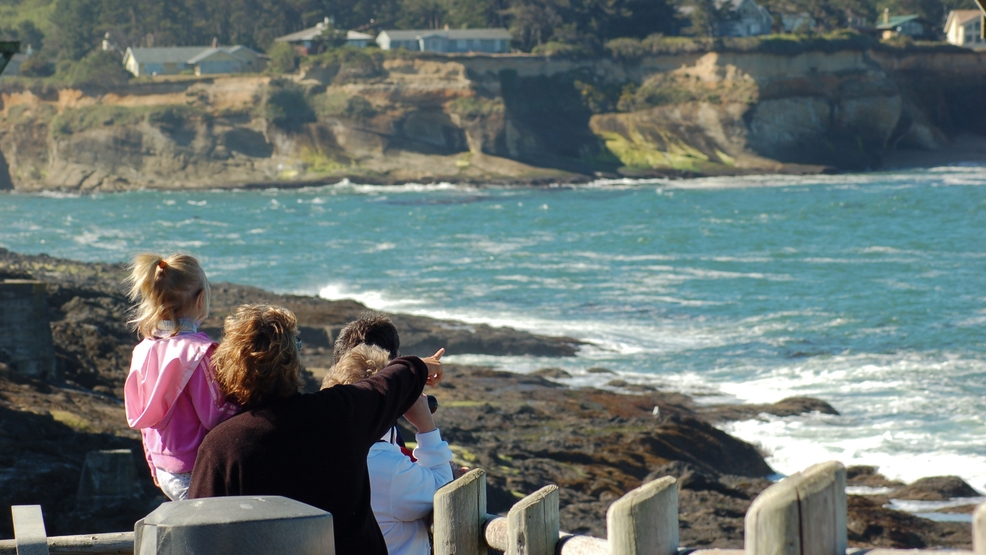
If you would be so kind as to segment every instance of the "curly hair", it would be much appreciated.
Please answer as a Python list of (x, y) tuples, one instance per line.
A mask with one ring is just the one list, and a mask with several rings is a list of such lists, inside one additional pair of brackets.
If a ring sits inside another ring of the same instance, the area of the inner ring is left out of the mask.
[(379, 371), (387, 366), (390, 359), (388, 352), (382, 348), (375, 345), (360, 344), (350, 350), (338, 361), (332, 367), (323, 379), (321, 386), (322, 390), (335, 385), (351, 384), (374, 375)]
[(212, 358), (217, 383), (229, 399), (247, 408), (261, 406), (273, 400), (297, 393), (303, 385), (297, 340), (299, 334), (295, 315), (289, 309), (268, 305), (243, 305), (225, 319), (222, 339)]
[(367, 312), (360, 315), (358, 319), (348, 324), (341, 329), (334, 344), (333, 359), (336, 362), (340, 361), (346, 353), (358, 345), (363, 344), (376, 345), (388, 352), (391, 359), (399, 357), (400, 338), (396, 327), (388, 317), (377, 313)]
[[(204, 272), (195, 257), (184, 254), (175, 254), (167, 257), (144, 253), (136, 256), (130, 266), (130, 274), (126, 280), (129, 285), (128, 297), (135, 305), (131, 310), (131, 318), (128, 323), (144, 337), (151, 337), (157, 328), (159, 322), (167, 321), (172, 323), (172, 335), (180, 331), (180, 319), (187, 318), (202, 321), (209, 315), (210, 289)], [(197, 306), (200, 295), (204, 295), (202, 308)]]

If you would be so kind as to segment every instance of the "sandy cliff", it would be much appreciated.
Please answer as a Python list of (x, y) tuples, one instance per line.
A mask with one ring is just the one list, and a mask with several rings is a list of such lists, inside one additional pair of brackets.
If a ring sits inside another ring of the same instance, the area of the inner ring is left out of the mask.
[(169, 188), (292, 185), (335, 181), (344, 176), (371, 182), (451, 180), (485, 182), (544, 182), (588, 179), (595, 175), (686, 175), (853, 170), (879, 167), (884, 157), (900, 149), (941, 150), (957, 135), (986, 129), (986, 108), (976, 102), (986, 88), (986, 54), (955, 50), (844, 50), (783, 55), (760, 52), (698, 52), (623, 60), (555, 60), (540, 56), (426, 56), (311, 66), (294, 77), (239, 76), (135, 82), (120, 90), (74, 90), (12, 82), (0, 88), (0, 189), (121, 190), (137, 187)]

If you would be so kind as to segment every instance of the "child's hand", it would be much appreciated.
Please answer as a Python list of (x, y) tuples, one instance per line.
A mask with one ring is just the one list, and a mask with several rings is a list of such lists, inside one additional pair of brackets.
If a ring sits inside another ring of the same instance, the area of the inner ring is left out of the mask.
[(433, 356), (424, 358), (421, 360), (428, 366), (428, 372), (427, 385), (435, 387), (444, 378), (442, 366), (440, 359), (445, 352), (445, 348), (440, 348)]

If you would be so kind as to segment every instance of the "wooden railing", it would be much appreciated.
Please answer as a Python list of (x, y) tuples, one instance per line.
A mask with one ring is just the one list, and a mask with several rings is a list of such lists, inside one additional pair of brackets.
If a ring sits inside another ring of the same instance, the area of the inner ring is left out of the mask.
[[(827, 462), (812, 466), (769, 487), (751, 505), (745, 517), (745, 549), (716, 549), (684, 550), (678, 544), (678, 493), (676, 479), (667, 477), (646, 484), (628, 493), (610, 507), (607, 514), (607, 539), (567, 534), (559, 530), (559, 498), (557, 486), (549, 485), (519, 501), (505, 517), (486, 514), (486, 473), (478, 468), (440, 489), (435, 496), (434, 547), (435, 555), (485, 555), (490, 547), (512, 555), (675, 555), (686, 552), (692, 555), (800, 555), (847, 555), (847, 533), (846, 470), (839, 462)], [(133, 533), (45, 538), (40, 507), (12, 507), (16, 540), (0, 540), (0, 554), (113, 554), (134, 552)], [(986, 506), (984, 502), (973, 514), (972, 530), (974, 555), (986, 555)], [(873, 549), (867, 555), (902, 555), (902, 550)], [(942, 555), (973, 555), (971, 551), (943, 550)], [(198, 553), (192, 547), (184, 553)], [(142, 553), (158, 553), (141, 548)]]

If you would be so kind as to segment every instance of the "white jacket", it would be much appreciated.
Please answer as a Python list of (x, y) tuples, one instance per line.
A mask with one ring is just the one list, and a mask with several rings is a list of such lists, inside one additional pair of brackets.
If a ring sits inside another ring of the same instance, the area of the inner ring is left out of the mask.
[(418, 462), (413, 462), (401, 452), (398, 446), (386, 441), (379, 441), (371, 447), (367, 459), (371, 490), (371, 508), (384, 536), (390, 555), (428, 555), (431, 551), (428, 535), (428, 526), (424, 519), (432, 511), (435, 492), (453, 479), (450, 463), (453, 455), (447, 443), (442, 440), (438, 429), (429, 432), (416, 434), (417, 445), (413, 453)]

